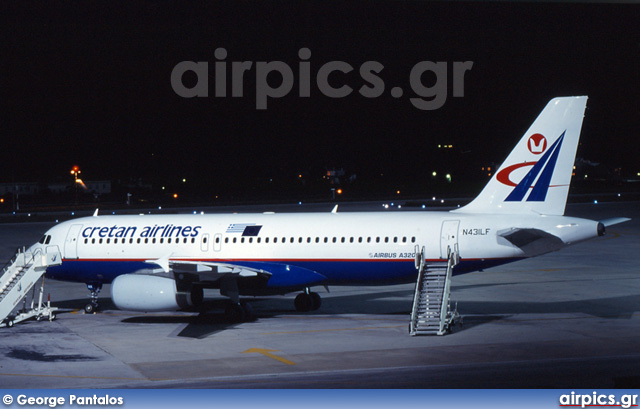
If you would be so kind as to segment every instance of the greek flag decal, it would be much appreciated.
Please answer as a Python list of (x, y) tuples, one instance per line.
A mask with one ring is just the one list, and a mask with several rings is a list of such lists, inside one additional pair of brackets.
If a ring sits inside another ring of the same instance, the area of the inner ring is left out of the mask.
[(531, 187), (534, 187), (525, 201), (540, 202), (545, 201), (550, 184), (551, 179), (566, 131), (566, 129), (558, 139), (547, 151), (512, 191), (505, 200), (509, 202), (518, 201), (522, 201)]

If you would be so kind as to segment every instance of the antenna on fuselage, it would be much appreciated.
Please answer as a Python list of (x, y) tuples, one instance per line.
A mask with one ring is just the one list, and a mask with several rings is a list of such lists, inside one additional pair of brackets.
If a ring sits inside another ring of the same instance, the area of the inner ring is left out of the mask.
[(334, 208), (333, 208), (331, 212), (332, 214), (336, 214), (338, 209), (338, 205), (336, 204)]
[(99, 210), (97, 207), (93, 215), (93, 217), (98, 217), (98, 214)]

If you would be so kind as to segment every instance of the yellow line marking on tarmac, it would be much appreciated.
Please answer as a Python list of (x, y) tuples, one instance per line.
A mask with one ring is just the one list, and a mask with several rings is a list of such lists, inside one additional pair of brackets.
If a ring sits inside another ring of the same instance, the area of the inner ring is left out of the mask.
[(277, 350), (264, 349), (256, 348), (252, 348), (242, 352), (245, 353), (259, 353), (266, 356), (271, 358), (288, 365), (295, 365), (295, 363), (286, 359), (273, 354), (270, 352), (280, 352)]

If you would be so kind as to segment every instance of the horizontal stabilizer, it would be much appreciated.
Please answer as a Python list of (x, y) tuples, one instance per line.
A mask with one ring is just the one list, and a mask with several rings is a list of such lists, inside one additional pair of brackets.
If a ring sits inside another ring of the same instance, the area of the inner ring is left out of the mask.
[(615, 217), (617, 218), (613, 218), (605, 219), (600, 221), (605, 227), (609, 227), (609, 226), (632, 220), (630, 218), (622, 217)]
[(503, 238), (515, 246), (519, 248), (528, 256), (538, 255), (559, 249), (565, 245), (563, 241), (558, 237), (539, 229), (531, 228), (513, 228), (498, 232), (498, 236)]

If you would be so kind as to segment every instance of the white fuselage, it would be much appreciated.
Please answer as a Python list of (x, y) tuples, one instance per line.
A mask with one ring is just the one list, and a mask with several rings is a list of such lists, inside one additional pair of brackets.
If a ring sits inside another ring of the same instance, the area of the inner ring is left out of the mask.
[(58, 246), (63, 253), (63, 264), (48, 271), (50, 277), (65, 280), (108, 284), (117, 276), (153, 266), (153, 260), (224, 262), (267, 271), (275, 264), (293, 265), (314, 271), (326, 277), (326, 284), (356, 283), (380, 284), (411, 281), (416, 273), (414, 263), (416, 248), (424, 248), (427, 259), (437, 260), (447, 258), (447, 248), (457, 246), (461, 261), (455, 273), (469, 272), (520, 259), (531, 255), (501, 237), (500, 233), (516, 228), (533, 228), (544, 231), (561, 239), (562, 243), (543, 252), (556, 250), (566, 245), (597, 236), (597, 222), (562, 216), (518, 215), (492, 215), (420, 211), (410, 212), (325, 213), (107, 216), (87, 217), (61, 223), (48, 231), (48, 246)]

